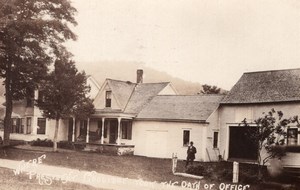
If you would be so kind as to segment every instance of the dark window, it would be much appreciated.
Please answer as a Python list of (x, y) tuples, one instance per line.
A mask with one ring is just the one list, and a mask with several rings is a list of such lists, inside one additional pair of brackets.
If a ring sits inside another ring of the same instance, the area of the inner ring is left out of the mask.
[(183, 133), (183, 144), (184, 146), (188, 146), (189, 145), (190, 137), (190, 131), (188, 130), (184, 130)]
[(296, 128), (291, 128), (287, 130), (287, 144), (290, 145), (297, 145), (298, 139), (298, 129)]
[(12, 119), (11, 132), (12, 133), (16, 133), (17, 124), (17, 120), (18, 119), (14, 118)]
[(132, 122), (130, 121), (122, 121), (121, 124), (122, 135), (122, 139), (126, 139), (131, 140), (132, 138)]
[(37, 134), (45, 134), (46, 128), (46, 118), (38, 118), (38, 124), (37, 122), (38, 127), (37, 130)]
[(26, 134), (30, 134), (31, 132), (31, 117), (27, 117), (26, 124)]
[(112, 92), (110, 91), (106, 91), (106, 99), (105, 106), (107, 107), (111, 107), (111, 100)]
[(218, 132), (214, 132), (213, 141), (213, 148), (218, 148), (218, 137), (219, 133)]
[(23, 126), (21, 124), (21, 119), (19, 118), (12, 118), (12, 120), (11, 133), (15, 133), (22, 134), (23, 132)]
[(21, 118), (20, 121), (21, 134), (22, 133), (24, 133), (25, 129), (25, 118)]

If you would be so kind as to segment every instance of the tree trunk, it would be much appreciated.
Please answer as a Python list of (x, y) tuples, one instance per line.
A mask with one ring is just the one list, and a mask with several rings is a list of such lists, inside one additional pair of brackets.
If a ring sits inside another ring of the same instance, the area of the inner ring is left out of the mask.
[(263, 170), (264, 163), (262, 163), (262, 159), (261, 152), (263, 147), (262, 143), (264, 142), (260, 142), (257, 153), (258, 155), (258, 179), (260, 182), (263, 178), (263, 174), (262, 170)]
[(59, 123), (59, 117), (57, 117), (56, 120), (55, 130), (54, 134), (53, 145), (53, 151), (56, 152), (57, 152), (57, 139), (58, 135)]
[(6, 108), (4, 122), (4, 145), (8, 145), (9, 143), (10, 134), (11, 128), (11, 119), (13, 106), (12, 105), (12, 97), (11, 80), (11, 64), (8, 64), (7, 67), (6, 73), (5, 88), (5, 92)]

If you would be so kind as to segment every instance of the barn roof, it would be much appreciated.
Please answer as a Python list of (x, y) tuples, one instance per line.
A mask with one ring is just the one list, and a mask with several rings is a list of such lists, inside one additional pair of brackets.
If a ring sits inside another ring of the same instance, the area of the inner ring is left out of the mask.
[(162, 120), (187, 120), (194, 121), (205, 122), (208, 118), (217, 108), (220, 102), (224, 95), (191, 95), (187, 96), (183, 95), (182, 96), (178, 95), (160, 95), (155, 97), (154, 97), (152, 101), (138, 114), (137, 119)]
[(259, 103), (287, 102), (300, 101), (300, 69), (290, 69), (288, 70), (278, 70), (268, 71), (254, 72), (244, 73), (237, 83), (233, 87), (227, 95), (221, 102), (221, 104), (236, 104)]

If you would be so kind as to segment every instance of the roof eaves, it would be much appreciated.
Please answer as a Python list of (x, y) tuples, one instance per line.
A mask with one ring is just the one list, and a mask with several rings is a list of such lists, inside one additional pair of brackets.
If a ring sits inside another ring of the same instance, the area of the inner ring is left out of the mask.
[(248, 74), (259, 73), (274, 72), (286, 71), (299, 70), (300, 70), (300, 68), (295, 68), (291, 69), (286, 69), (272, 70), (271, 70), (258, 71), (246, 72), (243, 74)]
[(208, 124), (210, 123), (205, 120), (201, 120), (185, 119), (172, 119), (168, 118), (170, 119), (162, 118), (135, 118), (135, 120), (140, 121), (155, 121), (170, 122), (179, 122), (186, 123), (184, 122), (193, 123), (197, 123)]
[(129, 83), (134, 84), (138, 84), (130, 81), (125, 81), (116, 79), (106, 78), (106, 80), (118, 82)]
[(257, 102), (259, 101), (255, 102), (220, 102), (220, 105), (243, 105), (258, 104), (267, 104), (282, 103), (300, 103), (300, 99), (298, 100), (290, 100), (274, 101), (265, 101)]

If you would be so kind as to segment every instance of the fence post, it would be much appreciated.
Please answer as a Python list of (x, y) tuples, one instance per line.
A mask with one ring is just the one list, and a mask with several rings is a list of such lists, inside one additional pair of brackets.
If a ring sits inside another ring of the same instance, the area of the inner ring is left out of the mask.
[(237, 162), (233, 162), (233, 178), (232, 182), (234, 183), (238, 183), (238, 182), (239, 178), (238, 180), (239, 176), (239, 163)]
[(175, 153), (176, 154), (172, 153), (172, 169), (173, 175), (176, 171), (177, 165), (177, 154)]

